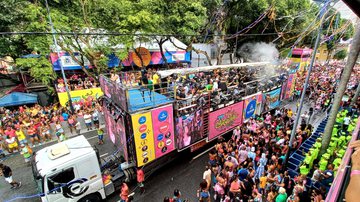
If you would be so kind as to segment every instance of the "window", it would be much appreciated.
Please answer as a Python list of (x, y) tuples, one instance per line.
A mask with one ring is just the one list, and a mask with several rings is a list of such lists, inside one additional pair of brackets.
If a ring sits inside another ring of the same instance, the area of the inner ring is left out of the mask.
[(49, 177), (48, 178), (47, 182), (49, 191), (54, 190), (54, 193), (55, 192), (61, 192), (61, 189), (56, 189), (55, 191), (54, 189), (63, 185), (70, 182), (75, 179), (75, 177), (74, 168), (69, 168), (65, 170), (64, 170), (61, 172)]

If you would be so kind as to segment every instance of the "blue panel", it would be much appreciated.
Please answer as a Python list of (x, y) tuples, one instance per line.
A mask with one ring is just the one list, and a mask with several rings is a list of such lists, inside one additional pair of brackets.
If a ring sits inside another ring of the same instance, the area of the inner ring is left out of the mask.
[[(129, 90), (128, 97), (129, 95), (129, 111), (132, 112), (143, 109), (143, 108), (154, 107), (164, 104), (173, 102), (173, 99), (160, 94), (153, 91), (151, 91), (151, 94), (149, 90), (144, 91), (144, 97), (141, 92), (141, 91), (137, 89), (132, 89), (134, 90)], [(151, 95), (151, 99), (150, 98)]]
[(9, 94), (4, 96), (5, 97), (0, 98), (0, 107), (15, 106), (29, 104), (33, 104), (38, 102), (38, 99), (36, 94), (32, 94), (16, 92), (14, 92)]

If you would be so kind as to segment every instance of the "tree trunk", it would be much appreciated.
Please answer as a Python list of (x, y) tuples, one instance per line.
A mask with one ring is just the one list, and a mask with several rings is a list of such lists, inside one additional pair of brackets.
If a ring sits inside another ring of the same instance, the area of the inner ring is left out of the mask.
[(347, 84), (350, 78), (353, 68), (359, 55), (360, 47), (360, 22), (359, 24), (358, 22), (356, 31), (357, 30), (352, 42), (347, 62), (344, 68), (343, 74), (342, 74), (339, 86), (337, 90), (330, 114), (329, 119), (326, 125), (324, 133), (322, 140), (322, 145), (320, 153), (320, 156), (324, 154), (326, 151), (329, 145), (333, 129), (336, 119), (341, 101), (347, 86)]
[(221, 55), (222, 49), (222, 45), (219, 45), (217, 51), (217, 63), (215, 64), (220, 65), (221, 65), (222, 61), (222, 53)]
[(196, 52), (199, 56), (199, 54), (203, 54), (206, 58), (207, 60), (209, 65), (212, 66), (211, 58), (206, 51), (205, 51), (198, 49), (194, 48), (192, 45), (192, 43), (185, 49), (176, 45), (171, 39), (170, 37), (169, 39), (170, 41), (176, 48), (187, 51), (187, 52), (192, 51)]
[(162, 48), (163, 43), (167, 41), (169, 39), (167, 38), (168, 39), (163, 39), (157, 40), (160, 50), (161, 55), (164, 63), (165, 64), (165, 68), (167, 69), (169, 68), (167, 60), (163, 51), (163, 46)]
[(198, 54), (202, 54), (205, 55), (206, 58), (208, 62), (209, 66), (212, 66), (212, 63), (211, 58), (206, 51), (201, 50), (199, 49), (195, 49), (193, 46), (192, 49), (193, 50)]

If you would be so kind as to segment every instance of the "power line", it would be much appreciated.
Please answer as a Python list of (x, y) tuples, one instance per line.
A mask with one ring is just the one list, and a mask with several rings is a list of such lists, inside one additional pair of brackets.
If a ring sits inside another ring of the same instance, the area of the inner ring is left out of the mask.
[[(117, 36), (141, 36), (156, 37), (161, 36), (166, 37), (170, 37), (185, 36), (194, 37), (199, 36), (197, 37), (201, 37), (204, 35), (198, 34), (138, 34), (122, 33), (116, 32), (102, 33), (88, 32), (90, 33), (72, 32), (58, 32), (54, 33), (48, 32), (0, 32), (0, 35), (4, 36), (9, 35), (53, 35), (51, 34), (66, 36)], [(241, 34), (241, 36), (254, 36), (273, 35), (278, 35), (278, 33), (262, 33), (260, 34)], [(212, 35), (207, 35), (210, 36), (232, 36), (235, 34), (210, 34)], [(285, 33), (289, 33), (291, 32), (287, 32)]]

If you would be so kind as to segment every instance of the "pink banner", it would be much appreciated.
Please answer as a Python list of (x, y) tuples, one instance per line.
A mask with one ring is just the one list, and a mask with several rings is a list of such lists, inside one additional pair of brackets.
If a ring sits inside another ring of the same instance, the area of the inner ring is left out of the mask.
[[(111, 141), (119, 150), (123, 152), (123, 155), (126, 161), (128, 161), (128, 157), (127, 142), (125, 128), (124, 121), (124, 117), (120, 115), (118, 118), (114, 117), (110, 112), (107, 107), (106, 101), (105, 103), (104, 101), (103, 108), (104, 115), (105, 121), (105, 128), (106, 134), (108, 134)], [(116, 122), (115, 118), (116, 119), (118, 120)]]
[(243, 100), (242, 102), (234, 104), (216, 111), (209, 114), (209, 140), (210, 140), (228, 131), (241, 124), (243, 120), (242, 116), (243, 110)]
[(294, 82), (294, 74), (290, 74), (288, 78), (287, 84), (286, 91), (284, 99), (288, 99), (292, 96), (293, 92), (292, 93)]
[(157, 108), (151, 111), (152, 117), (154, 138), (155, 154), (155, 158), (159, 158), (164, 155), (174, 150), (175, 148), (173, 118), (173, 110), (172, 105), (168, 105), (163, 107)]

